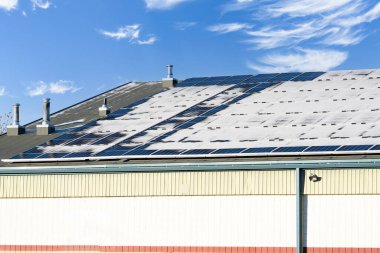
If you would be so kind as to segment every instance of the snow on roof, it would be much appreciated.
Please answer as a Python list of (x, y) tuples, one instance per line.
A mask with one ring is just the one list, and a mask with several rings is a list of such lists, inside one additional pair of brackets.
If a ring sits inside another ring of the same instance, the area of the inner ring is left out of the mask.
[[(129, 112), (124, 115), (112, 119), (98, 120), (96, 125), (87, 128), (81, 132), (81, 136), (86, 137), (86, 135), (97, 134), (97, 138), (88, 138), (92, 140), (88, 143), (84, 144), (80, 142), (77, 146), (75, 139), (70, 146), (70, 142), (57, 145), (40, 147), (39, 150), (44, 153), (57, 153), (86, 152), (97, 153), (112, 146), (121, 142), (126, 139), (131, 137), (140, 132), (159, 123), (164, 119), (169, 118), (206, 99), (228, 88), (230, 86), (200, 86), (198, 87), (187, 87), (170, 89), (153, 96), (145, 102), (132, 108)], [(100, 138), (108, 137), (115, 133), (121, 133), (121, 135), (110, 142), (106, 144), (92, 144)]]
[(268, 148), (326, 146), (365, 145), (369, 147), (380, 144), (380, 70), (360, 70), (358, 71), (336, 71), (328, 72), (311, 81), (289, 81), (274, 83), (257, 83), (230, 85), (216, 85), (177, 87), (166, 90), (127, 108), (123, 108), (109, 117), (87, 127), (55, 145), (41, 145), (28, 153), (36, 153), (32, 158), (47, 158), (46, 153), (61, 153), (63, 158), (83, 156), (130, 156), (142, 154), (151, 157), (166, 150), (172, 151), (179, 150), (176, 156), (194, 150), (250, 149), (255, 148)]

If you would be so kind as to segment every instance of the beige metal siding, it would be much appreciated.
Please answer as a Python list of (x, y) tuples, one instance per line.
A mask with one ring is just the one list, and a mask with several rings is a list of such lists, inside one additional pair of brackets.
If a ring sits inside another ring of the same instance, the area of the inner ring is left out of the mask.
[[(263, 171), (234, 171), (212, 172), (174, 172), (95, 174), (45, 175), (0, 176), (0, 198), (47, 198), (70, 197), (110, 197), (180, 196), (264, 195), (290, 195), (295, 194), (295, 174), (293, 170)], [(305, 170), (305, 183), (304, 194), (311, 195), (337, 195), (366, 194), (380, 194), (380, 169), (333, 169), (331, 170)], [(312, 182), (308, 179), (310, 174), (316, 174), (322, 179), (318, 182)]]
[[(331, 170), (305, 170), (305, 189), (303, 193), (313, 195), (349, 195), (353, 194), (357, 195), (360, 194), (364, 195), (369, 194), (380, 194), (380, 169), (335, 169)], [(311, 182), (309, 179), (310, 174), (315, 174), (322, 179), (318, 182)]]
[(234, 171), (212, 172), (173, 172), (151, 173), (128, 173), (106, 174), (84, 174), (62, 175), (34, 175), (12, 176), (0, 176), (0, 198), (46, 198), (69, 197), (117, 197), (162, 196), (183, 196), (238, 195), (289, 195), (295, 193), (295, 176), (294, 171), (288, 170), (283, 170), (279, 171)]

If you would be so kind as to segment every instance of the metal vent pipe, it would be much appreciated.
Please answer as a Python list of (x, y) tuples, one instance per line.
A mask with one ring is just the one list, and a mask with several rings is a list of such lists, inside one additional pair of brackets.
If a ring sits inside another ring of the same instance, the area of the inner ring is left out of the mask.
[(43, 101), (43, 118), (42, 125), (50, 125), (50, 98), (45, 98)]
[(20, 105), (21, 104), (17, 103), (15, 105), (14, 103), (13, 110), (13, 126), (19, 126), (20, 124), (19, 117), (20, 119), (19, 111)]
[(169, 64), (168, 66), (167, 64), (167, 72), (168, 70), (167, 77), (168, 79), (172, 79), (173, 77), (173, 65)]

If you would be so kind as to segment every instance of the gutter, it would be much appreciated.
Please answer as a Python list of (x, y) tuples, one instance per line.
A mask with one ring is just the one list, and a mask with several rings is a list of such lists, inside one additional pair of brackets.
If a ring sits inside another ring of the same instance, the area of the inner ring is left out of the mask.
[(268, 161), (246, 162), (229, 162), (177, 163), (138, 164), (99, 165), (88, 165), (56, 166), (32, 166), (10, 167), (0, 167), (0, 175), (38, 174), (65, 174), (88, 173), (116, 173), (139, 172), (168, 172), (191, 171), (223, 171), (246, 170), (295, 170), (296, 168), (305, 169), (335, 169), (344, 168), (348, 169), (361, 168), (380, 168), (380, 159), (349, 159), (345, 160), (312, 160), (302, 161), (298, 160), (292, 161)]

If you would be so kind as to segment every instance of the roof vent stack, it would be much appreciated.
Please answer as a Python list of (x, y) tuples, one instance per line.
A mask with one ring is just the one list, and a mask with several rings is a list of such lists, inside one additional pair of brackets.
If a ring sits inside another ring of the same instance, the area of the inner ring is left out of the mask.
[(49, 98), (45, 98), (43, 101), (43, 116), (42, 123), (39, 125), (37, 125), (37, 135), (49, 135), (49, 134), (54, 132), (55, 131), (55, 127), (54, 126), (50, 124), (50, 100)]
[(104, 98), (102, 106), (99, 109), (99, 115), (100, 117), (104, 117), (108, 115), (110, 112), (110, 108), (108, 106), (107, 102), (107, 98)]
[(13, 107), (13, 121), (12, 125), (7, 126), (7, 135), (10, 136), (17, 136), (21, 134), (25, 133), (25, 128), (22, 126), (20, 126), (19, 117), (19, 110), (20, 104), (16, 103)]
[(176, 85), (178, 81), (177, 80), (173, 78), (173, 65), (169, 64), (171, 65), (167, 65), (167, 69), (168, 73), (167, 72), (167, 77), (162, 79), (163, 83), (163, 87), (166, 88), (175, 87), (175, 85)]

